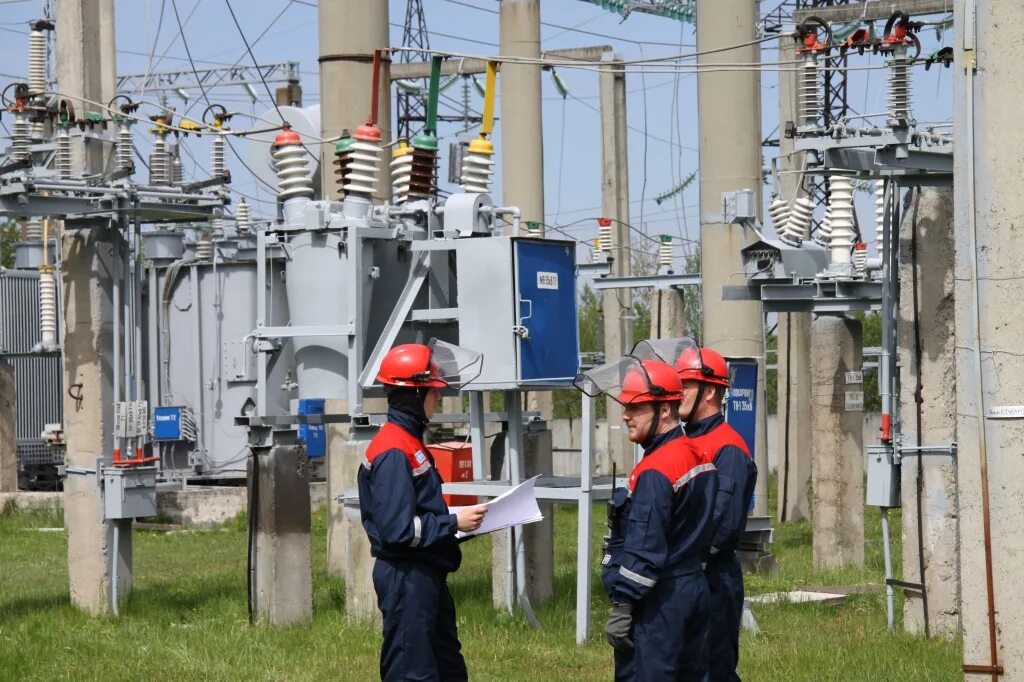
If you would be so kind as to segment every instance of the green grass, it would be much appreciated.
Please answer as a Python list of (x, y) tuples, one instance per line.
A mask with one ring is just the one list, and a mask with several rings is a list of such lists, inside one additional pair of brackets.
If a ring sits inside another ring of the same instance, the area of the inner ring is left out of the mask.
[[(344, 585), (327, 577), (325, 565), (326, 528), (324, 514), (314, 515), (314, 621), (311, 625), (278, 629), (249, 626), (246, 613), (244, 520), (239, 519), (217, 530), (173, 534), (135, 532), (135, 589), (118, 618), (88, 618), (71, 606), (67, 592), (65, 535), (34, 530), (63, 524), (60, 515), (12, 512), (0, 515), (0, 680), (40, 679), (167, 680), (375, 680), (380, 636), (372, 629), (347, 627), (343, 613)], [(839, 606), (777, 605), (756, 607), (760, 635), (743, 634), (741, 674), (747, 680), (960, 680), (960, 645), (886, 632), (884, 597), (877, 592), (853, 596)], [(543, 629), (531, 630), (521, 618), (494, 611), (490, 596), (490, 544), (480, 539), (466, 544), (464, 568), (450, 580), (459, 611), (460, 634), (473, 680), (607, 680), (612, 678), (611, 652), (600, 635), (606, 606), (597, 581), (592, 600), (595, 633), (585, 647), (574, 646), (575, 511), (561, 507), (556, 515), (556, 600), (537, 611)], [(776, 578), (748, 577), (748, 594), (812, 585), (879, 584), (883, 578), (878, 513), (869, 508), (866, 568), (817, 573), (812, 570), (809, 525), (792, 523), (777, 530), (774, 548), (780, 569)], [(602, 533), (603, 510), (595, 513), (594, 539)], [(897, 517), (892, 537), (899, 538)]]

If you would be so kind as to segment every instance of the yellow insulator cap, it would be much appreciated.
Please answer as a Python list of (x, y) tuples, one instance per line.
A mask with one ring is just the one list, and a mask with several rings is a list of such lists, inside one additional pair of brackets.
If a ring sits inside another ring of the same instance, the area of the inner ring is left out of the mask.
[(392, 154), (392, 158), (396, 159), (407, 154), (412, 153), (413, 149), (407, 142), (403, 140), (394, 150)]
[(483, 138), (477, 138), (470, 142), (468, 146), (468, 151), (471, 153), (489, 155), (489, 156), (494, 154), (494, 145), (490, 140)]

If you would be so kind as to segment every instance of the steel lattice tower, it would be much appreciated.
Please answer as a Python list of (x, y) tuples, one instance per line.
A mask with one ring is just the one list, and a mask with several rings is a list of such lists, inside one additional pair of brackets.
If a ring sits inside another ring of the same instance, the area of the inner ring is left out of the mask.
[[(406, 92), (399, 88), (397, 96), (397, 137), (409, 139), (413, 133), (413, 124), (426, 121), (426, 100), (422, 94)], [(429, 42), (422, 0), (408, 0), (403, 28), (402, 46), (429, 50)], [(402, 51), (399, 57), (400, 63), (429, 60), (430, 56), (427, 52)]]

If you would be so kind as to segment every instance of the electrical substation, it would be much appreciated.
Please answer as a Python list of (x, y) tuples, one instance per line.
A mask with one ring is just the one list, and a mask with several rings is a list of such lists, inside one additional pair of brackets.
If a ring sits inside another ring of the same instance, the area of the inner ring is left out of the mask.
[[(7, 139), (0, 143), (0, 217), (17, 227), (8, 267), (0, 269), (0, 392), (0, 436), (18, 476), (0, 491), (62, 491), (71, 601), (88, 613), (117, 615), (134, 585), (132, 532), (136, 519), (154, 517), (164, 492), (244, 487), (248, 527), (246, 567), (250, 622), (277, 626), (313, 620), (312, 485), (326, 487), (328, 574), (343, 581), (346, 619), (363, 624), (377, 618), (369, 543), (360, 522), (356, 475), (388, 409), (377, 374), (387, 351), (399, 343), (453, 344), (479, 353), (433, 419), (446, 494), (466, 502), (495, 498), (534, 476), (544, 521), (493, 534), (492, 604), (538, 626), (535, 609), (555, 597), (555, 505), (576, 507), (575, 643), (593, 636), (594, 503), (607, 501), (640, 454), (623, 436), (621, 406), (577, 395), (564, 439), (552, 403), (598, 355), (606, 362), (634, 351), (632, 300), (650, 294), (651, 339), (693, 336), (729, 359), (728, 421), (742, 434), (761, 472), (739, 556), (750, 572), (776, 571), (772, 540), (784, 523), (809, 522), (815, 571), (865, 565), (865, 515), (880, 515), (886, 621), (877, 627), (962, 640), (965, 676), (1024, 678), (1012, 558), (1021, 539), (1016, 451), (1024, 412), (1015, 326), (1021, 304), (1014, 247), (1021, 140), (1007, 99), (1021, 97), (1024, 74), (1009, 48), (1024, 11), (1010, 0), (585, 2), (626, 18), (642, 14), (695, 26), (697, 50), (670, 58), (626, 60), (608, 46), (542, 51), (539, 0), (492, 2), (501, 42), (467, 52), (428, 49), (422, 1), (409, 0), (401, 45), (389, 38), (388, 3), (322, 2), (318, 5), (320, 102), (304, 106), (298, 62), (258, 63), (252, 53), (232, 68), (196, 68), (117, 76), (112, 36), (95, 38), (93, 24), (114, 21), (114, 0), (54, 0), (26, 32), (27, 75), (0, 81)], [(699, 273), (680, 266), (679, 240), (632, 225), (627, 154), (627, 86), (643, 88), (643, 74), (674, 68), (696, 77), (700, 167), (656, 202), (699, 182)], [(569, 69), (593, 72), (599, 91), (601, 214), (582, 240), (545, 214), (540, 78), (548, 70), (562, 98)], [(461, 81), (465, 103), (477, 84), (481, 109), (457, 136), (443, 134), (445, 90)], [(247, 112), (219, 99), (221, 81), (251, 90), (277, 88), (273, 106)], [(602, 347), (582, 347), (582, 291), (597, 291)], [(762, 135), (762, 72), (777, 77), (778, 131)], [(952, 111), (918, 88), (925, 70), (954, 79)], [(853, 109), (848, 81), (864, 74), (879, 111)], [(235, 187), (242, 170), (274, 195), (262, 203)], [(877, 433), (865, 428), (869, 373), (880, 405)], [(650, 269), (638, 272), (634, 240), (652, 242)], [(171, 103), (186, 90), (202, 91), (202, 101), (180, 113)], [(702, 309), (699, 329), (684, 325), (684, 300)], [(868, 318), (881, 323), (878, 347), (865, 343)], [(778, 62), (763, 61), (760, 49), (771, 44)]]

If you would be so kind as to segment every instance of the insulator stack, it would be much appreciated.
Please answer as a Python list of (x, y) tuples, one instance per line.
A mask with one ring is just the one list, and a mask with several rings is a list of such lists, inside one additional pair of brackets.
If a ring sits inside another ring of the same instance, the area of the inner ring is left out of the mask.
[(885, 179), (880, 179), (875, 181), (875, 216), (876, 238), (876, 248), (878, 257), (882, 257), (885, 242), (884, 227), (885, 205)]
[(49, 348), (57, 347), (56, 331), (57, 309), (56, 302), (56, 286), (51, 266), (45, 265), (40, 267), (39, 278), (39, 306), (41, 341), (42, 346)]
[(352, 145), (347, 167), (346, 183), (343, 188), (347, 195), (356, 194), (369, 198), (375, 192), (378, 179), (381, 150), (381, 137), (380, 130), (374, 126), (360, 126), (356, 131)]
[(769, 215), (777, 235), (781, 238), (786, 234), (790, 218), (791, 210), (789, 204), (778, 196), (771, 203), (769, 209)]
[(212, 260), (214, 249), (213, 238), (212, 231), (204, 231), (199, 234), (195, 248), (195, 255), (197, 259), (205, 261)]
[(173, 154), (170, 155), (170, 171), (169, 175), (171, 184), (178, 185), (183, 182), (183, 166), (180, 155), (180, 146), (176, 146)]
[(868, 257), (867, 244), (863, 242), (858, 242), (854, 245), (853, 256), (853, 263), (855, 272), (859, 274), (864, 274), (866, 271)]
[(47, 84), (47, 57), (46, 34), (40, 30), (31, 30), (29, 38), (29, 89), (32, 94), (37, 95), (45, 93)]
[(911, 120), (911, 100), (909, 68), (909, 62), (906, 46), (900, 46), (895, 49), (890, 69), (889, 95), (888, 100), (891, 125), (904, 126)]
[(25, 226), (25, 240), (34, 242), (43, 240), (43, 223), (41, 219), (37, 218), (33, 218), (28, 220)]
[(166, 142), (162, 136), (158, 136), (153, 142), (153, 148), (149, 157), (150, 185), (168, 185), (170, 180), (169, 174), (170, 170)]
[(241, 234), (246, 234), (250, 232), (252, 228), (251, 213), (251, 207), (243, 198), (237, 206), (235, 215), (236, 221), (236, 231)]
[(596, 263), (605, 262), (607, 259), (606, 254), (602, 246), (602, 241), (600, 237), (598, 237), (593, 240), (592, 255), (592, 262)]
[(12, 125), (11, 136), (11, 153), (12, 157), (20, 159), (31, 154), (31, 125), (27, 118), (24, 114), (19, 112), (15, 117)]
[(410, 182), (408, 189), (408, 196), (412, 198), (430, 198), (436, 194), (437, 157), (436, 140), (433, 149), (418, 146), (414, 140), (411, 162)]
[(819, 115), (822, 109), (821, 102), (821, 89), (819, 85), (819, 77), (820, 71), (817, 58), (814, 54), (808, 54), (801, 68), (798, 92), (799, 102), (799, 118), (801, 127), (817, 127)]
[[(413, 149), (405, 140), (401, 140), (392, 155), (391, 167), (392, 179), (392, 202), (397, 205), (404, 204), (408, 199), (409, 190), (413, 165)], [(349, 155), (345, 155), (343, 163), (347, 165), (347, 160)], [(344, 173), (340, 169), (338, 173)]]
[(133, 153), (133, 138), (130, 126), (123, 121), (118, 128), (116, 146), (116, 162), (119, 168), (124, 169), (134, 168)]
[(602, 250), (609, 254), (613, 250), (615, 246), (613, 238), (611, 219), (601, 218), (598, 222), (598, 237)]
[(543, 227), (541, 223), (537, 221), (525, 221), (526, 231), (527, 236), (543, 237)]
[(831, 208), (830, 220), (831, 226), (830, 242), (832, 263), (842, 264), (851, 262), (851, 252), (855, 238), (854, 206), (853, 199), (853, 186), (850, 178), (846, 176), (835, 175), (830, 178), (830, 199), (829, 204)]
[(225, 141), (223, 133), (219, 133), (213, 137), (211, 148), (211, 167), (212, 173), (215, 177), (224, 173), (226, 168), (225, 163)]
[(220, 217), (211, 218), (210, 223), (212, 233), (222, 235), (224, 234), (224, 219)]
[(461, 187), (465, 192), (478, 193), (489, 193), (493, 173), (494, 157), (494, 146), (488, 139), (479, 138), (470, 142), (463, 160), (461, 175)]
[(657, 266), (666, 270), (671, 271), (673, 264), (673, 249), (671, 236), (667, 235), (661, 235), (657, 256)]
[(307, 153), (301, 143), (301, 139), (297, 133), (286, 127), (275, 139), (273, 150), (273, 157), (278, 178), (279, 191), (278, 196), (279, 200), (286, 201), (290, 199), (304, 197), (311, 198), (314, 193), (308, 169)]
[(808, 238), (811, 226), (813, 213), (815, 204), (811, 199), (806, 196), (800, 196), (794, 202), (790, 212), (790, 218), (787, 227), (787, 234), (789, 238), (785, 240), (788, 243), (797, 245)]
[(60, 179), (69, 181), (72, 177), (72, 171), (73, 165), (71, 140), (68, 128), (62, 124), (58, 129), (57, 135), (56, 166)]
[(826, 205), (824, 217), (815, 234), (815, 240), (818, 244), (826, 247), (831, 244), (832, 232), (832, 205), (830, 200)]

